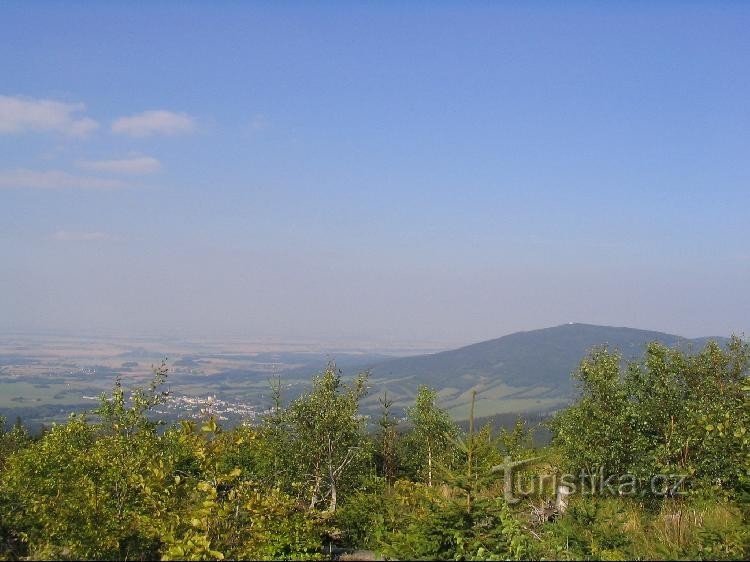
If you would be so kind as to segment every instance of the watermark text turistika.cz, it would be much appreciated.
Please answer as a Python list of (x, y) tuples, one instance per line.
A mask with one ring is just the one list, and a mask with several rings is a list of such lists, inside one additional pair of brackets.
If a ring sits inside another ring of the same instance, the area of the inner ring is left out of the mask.
[(491, 473), (503, 473), (504, 483), (504, 498), (510, 503), (517, 503), (522, 497), (539, 493), (544, 489), (565, 490), (565, 495), (634, 496), (641, 495), (645, 492), (658, 497), (671, 497), (685, 494), (686, 474), (657, 474), (646, 480), (637, 478), (633, 473), (617, 474), (606, 474), (603, 467), (591, 473), (583, 470), (577, 475), (571, 473), (531, 475), (520, 478), (520, 469), (539, 461), (540, 457), (514, 461), (506, 456), (503, 463), (492, 467)]

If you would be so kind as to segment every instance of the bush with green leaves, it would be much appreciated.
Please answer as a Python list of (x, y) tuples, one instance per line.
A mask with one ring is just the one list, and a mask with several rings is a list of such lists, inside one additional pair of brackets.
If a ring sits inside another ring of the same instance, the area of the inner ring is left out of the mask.
[(397, 483), (390, 496), (386, 496), (384, 521), (378, 531), (377, 547), (380, 552), (395, 559), (477, 560), (526, 559), (531, 553), (529, 538), (524, 532), (521, 523), (502, 498), (479, 498), (474, 501), (471, 510), (467, 510), (465, 501), (444, 496), (431, 487)]
[(533, 530), (538, 538), (532, 544), (534, 557), (542, 559), (583, 560), (652, 560), (701, 560), (706, 559), (745, 560), (750, 552), (750, 531), (736, 505), (723, 500), (669, 499), (657, 502), (645, 502), (631, 498), (593, 497), (577, 497), (572, 500), (569, 509), (553, 523), (547, 523)]
[[(243, 445), (253, 441), (255, 432), (242, 430), (224, 432), (212, 418), (199, 425), (189, 422), (158, 432), (159, 424), (146, 416), (161, 395), (155, 384), (146, 390), (137, 390), (127, 397), (118, 382), (111, 396), (102, 398), (102, 405), (95, 411), (100, 421), (92, 422), (84, 416), (72, 416), (67, 423), (56, 425), (35, 441), (9, 455), (0, 475), (0, 518), (3, 534), (0, 554), (4, 557), (41, 559), (270, 558), (304, 558), (317, 557), (323, 531), (320, 522), (296, 501), (277, 489), (262, 486), (252, 480), (248, 471), (232, 465)], [(156, 372), (157, 383), (163, 374)]]
[(644, 493), (651, 493), (650, 479), (657, 475), (686, 475), (685, 486), (677, 492), (709, 488), (739, 495), (747, 488), (750, 471), (750, 410), (746, 388), (750, 356), (748, 344), (734, 337), (724, 349), (712, 342), (699, 352), (692, 354), (655, 343), (650, 344), (642, 361), (631, 362), (623, 369), (621, 355), (604, 349), (596, 350), (583, 361), (577, 374), (582, 394), (576, 403), (559, 414), (553, 423), (554, 443), (562, 451), (565, 461), (563, 469), (575, 473), (632, 474), (637, 478)]
[(373, 476), (367, 480), (363, 480), (358, 488), (352, 493), (348, 495), (336, 513), (335, 522), (336, 528), (342, 530), (344, 543), (350, 547), (362, 549), (374, 549), (378, 547), (379, 540), (384, 530), (385, 515), (387, 508), (386, 504), (391, 494), (391, 486), (384, 477)]

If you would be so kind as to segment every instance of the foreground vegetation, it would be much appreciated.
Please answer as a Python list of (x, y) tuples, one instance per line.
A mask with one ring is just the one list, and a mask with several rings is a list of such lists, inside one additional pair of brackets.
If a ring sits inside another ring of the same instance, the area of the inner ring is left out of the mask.
[(166, 366), (157, 367), (151, 387), (126, 393), (119, 382), (90, 417), (76, 416), (33, 439), (19, 422), (0, 434), (0, 559), (324, 559), (348, 549), (367, 549), (382, 557), (397, 559), (745, 559), (750, 557), (750, 417), (748, 375), (750, 349), (736, 337), (724, 349), (713, 343), (693, 354), (651, 343), (642, 361), (625, 365), (617, 352), (598, 348), (583, 360), (576, 374), (581, 397), (551, 421), (552, 444), (535, 450), (530, 429), (520, 420), (515, 427), (494, 432), (490, 426), (461, 428), (436, 404), (436, 392), (422, 386), (404, 424), (392, 417), (387, 396), (381, 397), (382, 415), (375, 421), (359, 416), (359, 405), (367, 390), (366, 375), (345, 384), (334, 365), (313, 379), (311, 391), (285, 405), (278, 380), (273, 386), (274, 409), (260, 424), (225, 430), (209, 415), (200, 423), (185, 421), (167, 428), (149, 416), (151, 408), (165, 399)]

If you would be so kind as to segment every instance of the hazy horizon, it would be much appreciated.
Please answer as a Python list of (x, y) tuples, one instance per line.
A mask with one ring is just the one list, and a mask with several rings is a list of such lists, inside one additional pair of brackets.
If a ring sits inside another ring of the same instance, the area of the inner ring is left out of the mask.
[(750, 133), (750, 3), (656, 3), (290, 4), (286, 3), (150, 5), (3, 2), (0, 12), (0, 307), (0, 332), (48, 332), (382, 342), (430, 342), (456, 346), (571, 322), (633, 327), (692, 337), (750, 333)]

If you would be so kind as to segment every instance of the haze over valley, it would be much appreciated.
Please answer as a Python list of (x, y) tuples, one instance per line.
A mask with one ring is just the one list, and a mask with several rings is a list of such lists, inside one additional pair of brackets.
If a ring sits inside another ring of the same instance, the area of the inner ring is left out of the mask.
[(621, 351), (625, 360), (640, 360), (647, 343), (657, 342), (686, 349), (701, 349), (710, 338), (724, 345), (728, 339), (721, 337), (691, 339), (653, 331), (569, 323), (557, 327), (516, 333), (452, 350), (422, 343), (392, 348), (364, 344), (334, 347), (323, 342), (283, 343), (222, 340), (215, 341), (178, 339), (5, 335), (0, 348), (0, 408), (9, 419), (20, 417), (33, 427), (65, 420), (72, 412), (88, 412), (98, 406), (100, 394), (110, 392), (118, 376), (126, 388), (145, 385), (152, 376), (152, 369), (166, 359), (170, 396), (157, 412), (175, 420), (181, 417), (200, 419), (213, 415), (229, 426), (241, 423), (255, 424), (272, 406), (270, 383), (278, 378), (282, 383), (286, 402), (309, 389), (311, 375), (322, 372), (331, 361), (348, 377), (367, 371), (369, 392), (361, 404), (366, 415), (376, 417), (384, 392), (392, 399), (395, 413), (403, 416), (421, 384), (436, 389), (442, 406), (457, 420), (467, 419), (472, 392), (477, 391), (476, 416), (491, 417), (500, 414), (547, 414), (569, 403), (576, 394), (571, 376), (581, 359), (598, 345)]

